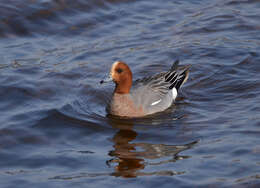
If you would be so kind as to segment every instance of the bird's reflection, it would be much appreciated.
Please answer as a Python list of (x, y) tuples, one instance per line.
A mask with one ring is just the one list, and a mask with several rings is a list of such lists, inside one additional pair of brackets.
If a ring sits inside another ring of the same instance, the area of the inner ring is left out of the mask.
[(110, 151), (109, 154), (110, 156), (115, 157), (115, 158), (109, 161), (108, 164), (112, 162), (117, 163), (116, 168), (115, 166), (115, 171), (114, 175), (118, 176), (129, 177), (136, 177), (136, 172), (141, 169), (144, 169), (144, 159), (138, 156), (138, 152), (136, 152), (136, 144), (130, 142), (136, 138), (137, 134), (135, 131), (129, 130), (119, 130), (115, 135), (113, 138), (114, 146), (114, 150)]
[[(138, 134), (137, 132), (133, 130), (133, 124), (127, 120), (127, 123), (118, 121), (111, 121), (110, 124), (115, 128), (119, 128), (119, 130), (114, 136), (112, 140), (114, 144), (113, 149), (108, 154), (113, 158), (106, 163), (110, 166), (114, 166), (115, 170), (113, 174), (115, 176), (128, 177), (133, 177), (151, 175), (163, 175), (171, 175), (178, 174), (183, 172), (164, 171), (156, 172), (141, 172), (145, 167), (149, 165), (160, 165), (166, 163), (174, 162), (180, 159), (189, 158), (189, 156), (183, 156), (179, 155), (179, 153), (192, 147), (192, 146), (198, 142), (193, 142), (188, 144), (182, 145), (168, 145), (162, 144), (138, 143), (134, 142), (134, 141)], [(165, 158), (166, 157), (170, 158), (168, 160), (164, 160), (157, 162), (147, 162), (150, 161), (153, 159)]]

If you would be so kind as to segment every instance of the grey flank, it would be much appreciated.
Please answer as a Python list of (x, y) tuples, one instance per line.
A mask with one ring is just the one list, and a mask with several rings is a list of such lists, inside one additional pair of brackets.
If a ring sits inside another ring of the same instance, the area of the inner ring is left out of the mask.
[(171, 106), (175, 99), (173, 95), (172, 89), (176, 88), (177, 92), (184, 83), (188, 78), (188, 74), (189, 66), (185, 66), (179, 67), (179, 62), (177, 59), (174, 63), (169, 71), (160, 73), (150, 77), (146, 77), (141, 79), (139, 79), (134, 82), (130, 92), (130, 96), (134, 102), (136, 106), (142, 106), (146, 114), (150, 114), (164, 110)]

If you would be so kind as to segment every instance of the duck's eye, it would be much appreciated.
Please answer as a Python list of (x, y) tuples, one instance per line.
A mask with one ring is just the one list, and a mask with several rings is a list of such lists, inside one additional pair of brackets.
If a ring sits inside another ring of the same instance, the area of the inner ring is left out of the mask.
[(120, 73), (124, 71), (120, 68), (119, 68), (115, 70), (118, 71), (116, 72), (120, 74)]

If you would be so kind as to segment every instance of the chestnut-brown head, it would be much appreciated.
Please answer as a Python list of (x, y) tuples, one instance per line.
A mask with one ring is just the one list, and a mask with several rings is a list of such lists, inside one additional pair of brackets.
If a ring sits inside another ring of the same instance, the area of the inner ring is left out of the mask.
[(100, 84), (107, 83), (105, 82), (113, 81), (116, 85), (115, 89), (115, 93), (121, 94), (125, 94), (129, 93), (132, 85), (132, 73), (128, 65), (121, 61), (116, 61), (112, 66), (110, 72), (110, 76), (105, 79), (100, 81)]
[(105, 79), (100, 81), (100, 84), (106, 83), (107, 82), (112, 81), (116, 84), (115, 93), (121, 94), (125, 94), (129, 93), (132, 85), (132, 73), (128, 65), (121, 61), (116, 61), (112, 66), (111, 68), (109, 77), (105, 78)]
[(112, 79), (116, 84), (115, 93), (124, 94), (129, 93), (132, 85), (132, 73), (128, 65), (121, 61), (117, 61), (112, 65), (110, 73)]

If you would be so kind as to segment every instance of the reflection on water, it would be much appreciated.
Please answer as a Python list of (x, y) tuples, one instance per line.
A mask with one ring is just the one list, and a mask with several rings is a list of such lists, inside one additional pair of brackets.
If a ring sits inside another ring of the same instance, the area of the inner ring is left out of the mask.
[(111, 163), (116, 163), (115, 170), (114, 176), (132, 177), (136, 177), (139, 170), (141, 170), (145, 168), (144, 159), (140, 157), (136, 151), (136, 144), (130, 143), (132, 141), (136, 138), (137, 134), (135, 131), (127, 130), (119, 130), (112, 139), (114, 143), (113, 148), (114, 146), (114, 150), (110, 151), (109, 155), (114, 158), (106, 162), (110, 167)]
[[(125, 120), (109, 118), (108, 119), (109, 124), (112, 128), (118, 130), (108, 139), (114, 148), (107, 153), (107, 154), (110, 159), (102, 162), (103, 164), (113, 171), (110, 172), (100, 172), (96, 173), (92, 172), (83, 172), (71, 174), (53, 176), (48, 179), (56, 179), (69, 180), (73, 179), (94, 177), (105, 176), (111, 176), (127, 178), (132, 178), (140, 176), (149, 176), (153, 175), (158, 176), (171, 176), (176, 175), (185, 174), (185, 171), (176, 171), (172, 169), (163, 168), (163, 170), (153, 170), (155, 171), (148, 170), (147, 172), (146, 168), (152, 167), (156, 167), (156, 166), (160, 169), (160, 165), (167, 164), (176, 162), (179, 160), (191, 158), (193, 156), (183, 155), (179, 154), (184, 151), (192, 148), (199, 141), (195, 141), (187, 144), (181, 145), (172, 145), (160, 143), (153, 143), (141, 142), (137, 140), (138, 135), (138, 131), (134, 129), (134, 126), (142, 126), (140, 125), (136, 125), (136, 120)], [(88, 152), (76, 151), (77, 153), (88, 154), (94, 154), (94, 152), (86, 151)], [(75, 152), (74, 150), (60, 151), (59, 153), (65, 154), (69, 152)], [(73, 122), (78, 121), (72, 118), (68, 118)], [(143, 119), (139, 119), (138, 122), (140, 123)], [(148, 124), (145, 128), (149, 129)]]
[[(192, 147), (197, 141), (183, 145), (166, 145), (161, 143), (157, 144), (153, 144), (134, 141), (139, 134), (133, 129), (133, 125), (131, 125), (131, 120), (129, 120), (127, 125), (123, 124), (118, 124), (119, 121), (112, 121), (111, 125), (118, 128), (121, 127), (117, 133), (114, 136), (112, 140), (114, 143), (114, 149), (108, 153), (113, 158), (106, 163), (110, 166), (114, 165), (115, 172), (112, 174), (115, 176), (129, 177), (133, 177), (151, 175), (170, 175), (181, 174), (185, 172), (176, 172), (171, 170), (167, 171), (146, 172), (142, 172), (145, 168), (147, 166), (166, 164), (171, 162), (175, 162), (182, 159), (188, 158), (191, 156), (185, 156), (179, 155), (179, 153)], [(148, 162), (155, 159), (159, 162)], [(161, 158), (171, 158), (166, 160), (161, 160)]]

